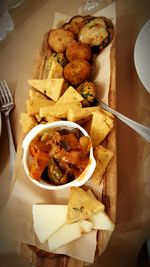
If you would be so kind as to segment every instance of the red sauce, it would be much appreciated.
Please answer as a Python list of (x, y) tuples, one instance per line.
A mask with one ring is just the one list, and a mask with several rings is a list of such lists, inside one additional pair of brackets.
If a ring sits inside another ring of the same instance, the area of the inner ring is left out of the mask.
[(82, 135), (79, 129), (68, 130), (63, 128), (57, 128), (46, 131), (48, 132), (41, 132), (36, 138), (31, 141), (29, 148), (29, 152), (31, 157), (29, 170), (31, 177), (37, 180), (43, 179), (50, 183), (57, 185), (64, 184), (70, 182), (80, 176), (86, 167), (89, 161), (89, 154), (91, 143), (89, 137)]

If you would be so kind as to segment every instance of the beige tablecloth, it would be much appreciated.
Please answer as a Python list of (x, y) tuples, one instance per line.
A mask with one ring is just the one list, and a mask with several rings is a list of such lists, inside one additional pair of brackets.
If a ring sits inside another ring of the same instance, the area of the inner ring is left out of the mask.
[[(117, 126), (118, 167), (118, 190), (117, 213), (117, 224), (116, 229), (106, 250), (99, 260), (98, 266), (134, 266), (138, 252), (144, 241), (150, 234), (150, 182), (149, 178), (150, 168), (150, 145), (122, 122), (118, 121)], [(28, 87), (27, 82), (28, 78), (32, 76), (32, 72), (39, 49), (43, 34), (51, 27), (54, 17), (56, 11), (72, 16), (76, 14), (80, 1), (73, 1), (69, 2), (64, 0), (39, 1), (31, 0), (25, 0), (23, 4), (10, 12), (15, 25), (15, 30), (9, 33), (4, 41), (0, 42), (0, 80), (5, 79), (13, 90), (16, 106), (11, 115), (11, 120), (14, 138), (16, 145), (17, 145), (21, 131), (21, 127), (19, 123), (20, 112), (25, 110), (25, 100), (28, 94)], [(116, 55), (117, 63), (117, 102), (118, 110), (133, 119), (150, 127), (150, 96), (141, 83), (137, 75), (134, 64), (134, 46), (139, 31), (143, 25), (150, 16), (149, 11), (149, 1), (129, 1), (116, 0), (117, 22), (117, 51)], [(2, 210), (9, 196), (9, 155), (7, 135), (4, 119), (3, 117), (3, 126), (0, 141), (1, 152), (0, 157), (0, 209)], [(100, 7), (103, 7), (113, 1), (100, 1)]]

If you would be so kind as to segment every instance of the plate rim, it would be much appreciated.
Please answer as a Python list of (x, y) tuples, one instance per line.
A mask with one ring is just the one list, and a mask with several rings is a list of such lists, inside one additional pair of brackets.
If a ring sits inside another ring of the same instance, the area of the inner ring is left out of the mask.
[(150, 83), (148, 87), (147, 82), (147, 81), (145, 82), (144, 78), (143, 80), (143, 75), (141, 75), (140, 68), (139, 69), (139, 64), (137, 62), (138, 52), (139, 54), (138, 47), (139, 43), (141, 43), (141, 36), (148, 27), (149, 24), (149, 30), (150, 28), (150, 19), (148, 19), (144, 24), (140, 30), (136, 38), (135, 44), (134, 47), (134, 63), (137, 74), (140, 80), (144, 87), (147, 91), (149, 94), (150, 92)]

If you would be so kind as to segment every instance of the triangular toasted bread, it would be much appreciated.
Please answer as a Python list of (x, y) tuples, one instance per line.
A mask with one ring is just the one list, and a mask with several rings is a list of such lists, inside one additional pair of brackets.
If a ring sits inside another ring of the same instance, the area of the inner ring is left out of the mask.
[(81, 219), (86, 219), (99, 212), (104, 210), (104, 205), (99, 201), (81, 188), (72, 187), (71, 190), (70, 198), (69, 199), (68, 206), (67, 221), (68, 223), (72, 223), (77, 221)]

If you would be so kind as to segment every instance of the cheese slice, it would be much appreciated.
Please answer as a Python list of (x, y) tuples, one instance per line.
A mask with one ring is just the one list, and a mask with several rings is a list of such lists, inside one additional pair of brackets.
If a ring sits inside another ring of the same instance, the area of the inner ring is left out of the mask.
[(51, 251), (52, 251), (69, 243), (81, 237), (82, 236), (82, 232), (79, 222), (71, 224), (66, 224), (63, 226), (48, 239), (48, 246)]
[(103, 211), (104, 212), (100, 212), (94, 215), (88, 219), (89, 221), (93, 223), (93, 229), (106, 230), (113, 231), (115, 226), (114, 225), (113, 223), (106, 213)]
[(34, 224), (34, 228), (35, 232), (41, 243), (43, 243), (56, 231), (63, 225), (65, 224), (67, 213), (68, 206), (66, 205), (56, 205), (38, 204), (34, 204), (32, 208), (33, 218)]
[(99, 212), (104, 210), (104, 205), (99, 201), (81, 188), (73, 187), (71, 188), (71, 192), (68, 204), (67, 223), (73, 223), (81, 219), (86, 219)]
[(86, 220), (79, 220), (78, 222), (71, 224), (67, 224), (67, 223), (64, 225), (57, 231), (51, 236), (49, 237), (48, 242), (49, 249), (53, 251), (54, 250), (62, 246), (66, 245), (71, 242), (81, 237), (83, 234), (91, 231), (93, 227), (93, 223)]
[(62, 93), (63, 90), (64, 80), (63, 78), (54, 78), (52, 79), (35, 80), (28, 80), (29, 85), (30, 85), (42, 93), (50, 98), (55, 101), (57, 101)]
[(83, 233), (85, 233), (90, 232), (93, 228), (93, 223), (89, 221), (82, 219), (78, 221), (81, 229)]

